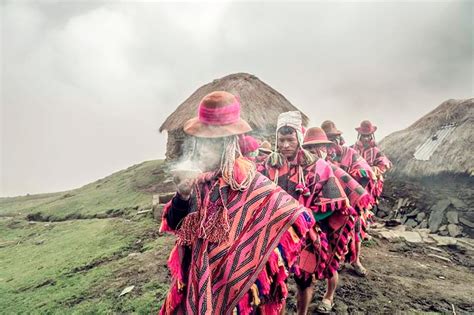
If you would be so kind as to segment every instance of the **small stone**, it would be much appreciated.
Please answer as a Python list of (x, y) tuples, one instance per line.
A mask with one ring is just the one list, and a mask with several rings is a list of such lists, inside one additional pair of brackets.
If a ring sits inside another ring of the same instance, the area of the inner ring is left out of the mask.
[(404, 232), (398, 232), (397, 234), (402, 238), (406, 240), (407, 242), (412, 243), (422, 243), (423, 241), (419, 233), (410, 231), (406, 231)]
[(458, 212), (454, 211), (448, 211), (446, 215), (447, 218), (449, 223), (454, 224), (458, 224), (459, 222)]
[(37, 240), (39, 241), (35, 241), (35, 245), (40, 245), (44, 243), (44, 240)]
[(447, 230), (447, 225), (444, 225), (440, 227), (439, 230), (439, 231), (443, 231)]
[(457, 239), (450, 237), (445, 237), (434, 234), (430, 234), (430, 237), (434, 240), (435, 240), (438, 245), (441, 246), (456, 245), (458, 241), (457, 240)]
[(412, 228), (414, 228), (419, 224), (413, 219), (408, 219), (405, 224), (406, 225)]
[(429, 227), (432, 232), (436, 232), (439, 228), (442, 223), (444, 217), (444, 213), (451, 203), (451, 201), (443, 199), (443, 200), (438, 201), (435, 205), (433, 205), (431, 209), (431, 213), (429, 219)]
[(427, 220), (424, 220), (420, 223), (419, 228), (422, 229), (426, 229), (428, 227), (428, 223)]
[(133, 286), (129, 286), (123, 289), (119, 296), (122, 296), (130, 292), (134, 289), (135, 286), (131, 285)]
[(421, 212), (419, 211), (421, 210), (415, 209), (414, 210), (407, 214), (406, 216), (410, 218), (413, 217), (417, 216), (417, 214)]
[(474, 223), (465, 218), (461, 217), (459, 219), (460, 223), (461, 223), (471, 228), (474, 228)]
[(461, 235), (462, 233), (462, 232), (461, 228), (457, 225), (453, 224), (449, 224), (447, 227), (449, 234), (452, 237), (456, 237)]
[(449, 199), (451, 204), (457, 209), (467, 209), (467, 205), (463, 201), (459, 199), (454, 197), (450, 197)]
[(421, 223), (425, 218), (426, 216), (427, 215), (423, 212), (419, 212), (421, 213), (418, 213), (416, 217), (416, 221)]
[(446, 230), (442, 230), (444, 231), (439, 231), (439, 234), (442, 236), (448, 236), (449, 234), (450, 233)]
[(389, 220), (385, 222), (385, 226), (389, 227), (393, 227), (397, 226), (401, 224), (401, 221), (397, 219), (393, 219)]
[(308, 310), (310, 314), (315, 314), (317, 313), (316, 309), (317, 310), (318, 305), (317, 303), (313, 303), (309, 305)]

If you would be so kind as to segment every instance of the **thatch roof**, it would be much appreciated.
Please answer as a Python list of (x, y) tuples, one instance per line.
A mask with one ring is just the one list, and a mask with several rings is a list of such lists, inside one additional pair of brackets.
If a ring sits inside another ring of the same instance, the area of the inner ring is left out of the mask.
[[(204, 96), (211, 92), (220, 90), (229, 92), (239, 96), (242, 104), (242, 117), (250, 124), (253, 129), (267, 129), (271, 126), (275, 128), (278, 115), (283, 112), (298, 110), (281, 94), (255, 76), (247, 73), (235, 73), (215, 80), (199, 88), (176, 109), (165, 121), (160, 128), (160, 132), (165, 131), (170, 131), (183, 128), (184, 123), (191, 118), (196, 116), (199, 103)], [(309, 118), (302, 113), (305, 126), (309, 123)]]
[(464, 100), (448, 100), (404, 130), (393, 133), (383, 139), (380, 146), (394, 164), (393, 175), (398, 176), (426, 176), (442, 174), (467, 174), (474, 175), (473, 145), (474, 141), (474, 98)]

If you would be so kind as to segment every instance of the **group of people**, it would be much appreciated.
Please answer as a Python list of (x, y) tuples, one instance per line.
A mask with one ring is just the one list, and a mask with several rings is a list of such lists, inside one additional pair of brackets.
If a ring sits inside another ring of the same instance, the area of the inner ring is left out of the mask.
[(205, 96), (199, 104), (198, 116), (185, 123), (184, 131), (195, 139), (190, 158), (202, 172), (197, 177), (175, 176), (177, 192), (174, 198), (165, 206), (160, 230), (176, 234), (176, 244), (171, 253), (168, 264), (172, 277), (171, 287), (161, 309), (160, 314), (283, 314), (288, 293), (287, 284), (293, 278), (297, 286), (297, 314), (306, 314), (313, 295), (313, 281), (325, 279), (328, 289), (316, 308), (319, 313), (328, 313), (332, 310), (335, 292), (338, 282), (338, 271), (345, 262), (350, 263), (357, 275), (364, 276), (368, 273), (360, 261), (361, 242), (366, 236), (372, 213), (383, 188), (383, 175), (392, 164), (376, 146), (374, 134), (377, 128), (368, 121), (363, 121), (357, 129), (358, 141), (351, 147), (345, 146), (342, 134), (332, 121), (324, 121), (321, 126), (303, 130), (301, 112), (293, 111), (279, 114), (274, 148), (266, 141), (260, 142), (247, 134), (253, 129), (240, 116), (240, 103), (238, 98), (228, 92), (216, 91)]

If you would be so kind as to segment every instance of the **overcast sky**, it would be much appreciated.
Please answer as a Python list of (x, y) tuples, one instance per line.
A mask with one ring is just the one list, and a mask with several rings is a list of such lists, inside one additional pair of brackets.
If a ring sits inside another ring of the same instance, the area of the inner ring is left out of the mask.
[(59, 191), (78, 187), (140, 162), (164, 157), (166, 136), (158, 133), (158, 128), (167, 116), (198, 87), (214, 79), (236, 72), (252, 73), (279, 91), (310, 117), (314, 126), (326, 119), (333, 119), (351, 143), (355, 139), (354, 127), (363, 119), (371, 119), (379, 127), (378, 138), (405, 127), (447, 99), (473, 97), (473, 2), (317, 2), (179, 3), (68, 1), (15, 1), (1, 2), (1, 170), (0, 196)]

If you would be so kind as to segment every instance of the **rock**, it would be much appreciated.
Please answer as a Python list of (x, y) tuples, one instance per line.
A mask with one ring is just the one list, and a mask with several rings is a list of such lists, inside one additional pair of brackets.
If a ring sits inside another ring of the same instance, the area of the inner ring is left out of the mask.
[(460, 223), (461, 223), (471, 228), (474, 228), (474, 223), (465, 218), (461, 217), (459, 219)]
[(458, 212), (454, 211), (448, 211), (446, 215), (447, 218), (449, 223), (454, 224), (458, 224), (459, 222)]
[(133, 284), (132, 286), (129, 286), (123, 289), (119, 296), (122, 296), (130, 292), (134, 289), (134, 288)]
[(406, 223), (404, 224), (412, 228), (414, 228), (419, 224), (413, 219), (408, 219)]
[(446, 230), (442, 230), (444, 231), (439, 231), (439, 234), (442, 236), (448, 236), (449, 234), (450, 233)]
[(308, 309), (308, 313), (311, 314), (317, 314), (317, 310), (316, 312), (318, 305), (317, 303), (313, 303), (309, 305)]
[(403, 216), (401, 219), (401, 224), (405, 224), (407, 222), (408, 218), (407, 216)]
[(448, 207), (451, 203), (451, 201), (443, 199), (443, 200), (438, 201), (435, 205), (432, 206), (429, 221), (429, 227), (432, 232), (436, 232), (439, 228), (442, 223), (444, 217), (444, 213)]
[(416, 217), (416, 221), (421, 223), (425, 218), (426, 216), (427, 215), (423, 212), (419, 212), (421, 213), (418, 213)]
[(412, 243), (423, 243), (423, 239), (422, 238), (418, 232), (408, 231), (404, 231), (402, 232), (396, 232), (399, 236), (407, 241), (407, 242)]
[(376, 235), (375, 233), (374, 236), (376, 236), (380, 238), (385, 239), (391, 242), (398, 242), (400, 241), (400, 237), (399, 236), (396, 232), (387, 230), (382, 230), (384, 231), (378, 231)]
[(404, 198), (399, 198), (398, 203), (394, 210), (396, 211), (398, 210), (403, 206), (404, 202)]
[(397, 226), (402, 224), (400, 220), (396, 219), (393, 219), (389, 220), (385, 222), (385, 226), (390, 227), (392, 227)]
[(449, 200), (452, 205), (457, 209), (467, 209), (467, 205), (461, 200), (457, 198), (453, 197), (450, 197)]
[(160, 203), (159, 200), (159, 196), (160, 195), (156, 194), (152, 196), (152, 206), (158, 205)]
[(424, 220), (420, 223), (419, 228), (422, 229), (426, 229), (428, 226), (428, 221), (426, 220)]
[(44, 240), (37, 240), (39, 241), (35, 241), (35, 245), (40, 245), (44, 243)]
[(447, 225), (444, 225), (440, 227), (439, 230), (440, 231), (446, 231), (447, 229)]
[(387, 213), (384, 211), (380, 210), (377, 212), (377, 216), (381, 218), (383, 218), (387, 217)]
[(429, 236), (434, 240), (435, 240), (438, 245), (441, 246), (456, 245), (457, 243), (457, 239), (450, 237), (445, 237), (434, 234), (430, 234)]
[(177, 194), (173, 192), (173, 193), (160, 194), (158, 198), (160, 204), (165, 204), (169, 202), (169, 201)]
[(419, 211), (421, 210), (415, 209), (414, 210), (407, 214), (406, 216), (410, 218), (413, 217), (417, 216), (417, 214), (421, 212)]
[(441, 260), (447, 262), (451, 263), (451, 260), (449, 258), (434, 254), (427, 254), (427, 256), (436, 258)]
[(449, 234), (452, 237), (456, 237), (461, 235), (462, 234), (462, 230), (458, 225), (454, 224), (449, 224), (447, 227)]

